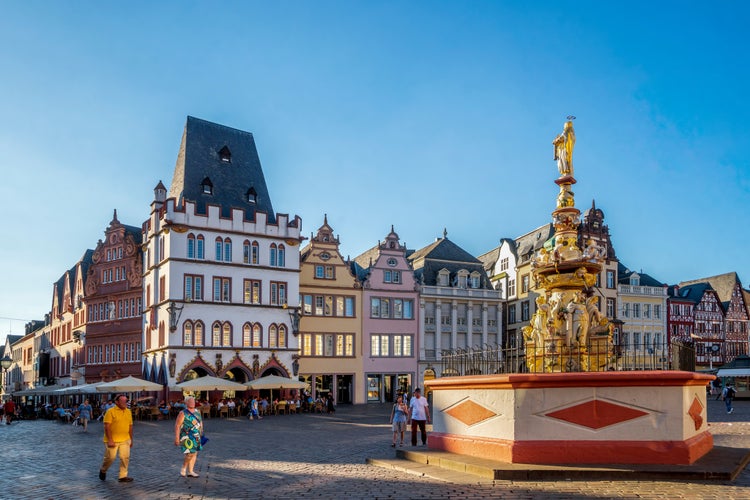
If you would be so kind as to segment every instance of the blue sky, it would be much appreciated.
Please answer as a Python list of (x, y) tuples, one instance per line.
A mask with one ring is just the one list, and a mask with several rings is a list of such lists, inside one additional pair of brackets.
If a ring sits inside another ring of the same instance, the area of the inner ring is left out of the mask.
[(275, 210), (301, 216), (306, 236), (319, 228), (325, 213), (341, 240), (343, 253), (353, 257), (382, 240), (392, 225), (409, 248), (422, 248), (447, 229), (449, 238), (476, 256), (494, 248), (502, 237), (515, 237), (548, 222), (555, 204), (557, 172), (551, 144), (569, 114), (576, 115), (576, 204), (584, 211), (594, 200), (605, 213), (620, 261), (669, 283), (734, 271), (749, 285), (747, 218), (750, 195), (750, 105), (746, 96), (750, 85), (747, 25), (750, 4), (742, 1), (578, 2), (341, 2), (46, 2), (4, 1), (0, 7), (0, 138), (2, 229), (7, 239), (0, 249), (0, 336), (23, 333), (23, 320), (41, 317), (50, 308), (53, 283), (102, 237), (116, 207), (121, 222), (138, 226), (145, 220), (157, 181), (169, 184), (187, 114), (254, 133)]

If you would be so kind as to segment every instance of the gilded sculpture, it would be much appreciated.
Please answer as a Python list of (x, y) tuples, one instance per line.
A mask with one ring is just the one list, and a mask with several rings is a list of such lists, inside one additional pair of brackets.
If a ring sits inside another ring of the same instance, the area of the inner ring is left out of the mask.
[(560, 188), (555, 209), (552, 214), (556, 234), (544, 244), (532, 261), (533, 280), (543, 289), (536, 299), (536, 310), (528, 326), (522, 329), (526, 343), (526, 362), (530, 372), (558, 372), (595, 370), (604, 366), (613, 354), (611, 346), (612, 324), (599, 312), (599, 300), (594, 288), (597, 278), (606, 259), (606, 249), (590, 239), (581, 248), (578, 244), (578, 227), (580, 223), (580, 212), (575, 206), (574, 194), (570, 187), (577, 182), (573, 177), (573, 148), (576, 140), (572, 120), (567, 120), (562, 133), (555, 138), (555, 158), (560, 176), (555, 182)]

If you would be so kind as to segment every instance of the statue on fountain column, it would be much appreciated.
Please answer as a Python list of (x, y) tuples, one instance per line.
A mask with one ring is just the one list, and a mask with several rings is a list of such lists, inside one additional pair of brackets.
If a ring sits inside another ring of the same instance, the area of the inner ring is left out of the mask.
[(563, 132), (555, 138), (553, 142), (554, 148), (554, 159), (558, 164), (558, 169), (561, 176), (574, 176), (572, 158), (573, 150), (575, 143), (575, 134), (572, 121), (569, 120), (565, 123)]

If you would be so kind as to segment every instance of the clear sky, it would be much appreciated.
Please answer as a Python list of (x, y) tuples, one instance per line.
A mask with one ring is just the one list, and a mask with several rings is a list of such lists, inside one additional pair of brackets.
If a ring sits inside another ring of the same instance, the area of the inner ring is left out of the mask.
[(409, 248), (422, 248), (448, 229), (448, 237), (475, 256), (489, 251), (504, 237), (516, 237), (550, 221), (557, 191), (551, 142), (571, 114), (576, 116), (575, 184), (576, 205), (583, 210), (595, 204), (604, 211), (620, 261), (669, 284), (734, 271), (749, 285), (747, 210), (750, 199), (750, 47), (748, 31), (750, 3), (740, 0), (706, 1), (566, 2), (439, 1), (129, 2), (5, 0), (0, 6), (0, 188), (4, 244), (0, 248), (0, 336), (23, 333), (24, 320), (42, 318), (51, 306), (52, 284), (102, 237), (116, 207), (121, 222), (138, 226), (145, 220), (159, 179), (169, 186), (187, 114), (254, 133), (275, 210), (303, 217), (303, 233), (308, 236), (322, 224), (324, 213), (341, 240), (342, 254), (354, 257), (383, 239), (392, 225)]

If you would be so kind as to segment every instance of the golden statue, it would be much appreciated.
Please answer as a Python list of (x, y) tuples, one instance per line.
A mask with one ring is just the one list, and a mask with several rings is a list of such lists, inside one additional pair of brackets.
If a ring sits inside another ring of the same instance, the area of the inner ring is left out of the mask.
[(565, 122), (563, 132), (555, 138), (553, 142), (554, 148), (554, 158), (557, 162), (559, 171), (561, 176), (574, 176), (573, 167), (572, 156), (575, 143), (575, 134), (572, 121)]

